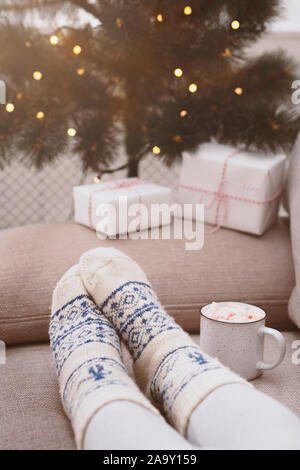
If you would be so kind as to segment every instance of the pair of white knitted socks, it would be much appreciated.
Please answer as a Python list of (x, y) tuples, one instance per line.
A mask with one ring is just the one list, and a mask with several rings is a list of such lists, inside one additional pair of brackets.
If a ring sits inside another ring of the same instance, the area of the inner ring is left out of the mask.
[[(192, 412), (211, 392), (224, 385), (237, 384), (250, 385), (219, 362), (203, 353), (189, 337), (163, 309), (143, 271), (134, 261), (124, 254), (112, 248), (99, 248), (88, 252), (82, 256), (78, 265), (70, 269), (57, 284), (53, 297), (50, 327), (50, 338), (56, 364), (62, 400), (66, 412), (72, 423), (78, 448), (82, 448), (86, 429), (93, 416), (102, 408), (112, 402), (133, 402), (159, 416), (159, 411), (163, 413), (172, 426), (185, 437)], [(136, 384), (128, 375), (121, 358), (120, 339), (124, 341), (133, 358)]]

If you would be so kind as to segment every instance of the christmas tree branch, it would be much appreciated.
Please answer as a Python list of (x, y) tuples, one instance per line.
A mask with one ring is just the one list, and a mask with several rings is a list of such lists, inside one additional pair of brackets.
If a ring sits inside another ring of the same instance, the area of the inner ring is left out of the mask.
[[(100, 177), (104, 175), (105, 174), (112, 174), (129, 168), (130, 164), (130, 160), (124, 164), (116, 168), (109, 168), (103, 169), (105, 168), (99, 168), (98, 172)], [(150, 149), (144, 149), (137, 155), (136, 160), (139, 163), (143, 157), (147, 150), (149, 151)]]
[(18, 3), (15, 2), (11, 3), (7, 3), (7, 1), (4, 5), (0, 6), (0, 11), (10, 12), (14, 12), (21, 11), (28, 9), (40, 8), (50, 6), (54, 6), (58, 4), (62, 4), (65, 3), (61, 0), (29, 0)]
[(113, 173), (127, 169), (129, 165), (129, 162), (127, 162), (119, 167), (111, 169), (107, 168), (108, 169), (101, 168), (100, 167), (98, 171), (99, 175), (99, 176), (103, 176), (105, 174), (113, 174)]
[(86, 12), (99, 19), (99, 13), (97, 9), (94, 5), (90, 4), (85, 0), (67, 0), (67, 2), (62, 0), (26, 0), (28, 1), (7, 3), (6, 1), (4, 5), (0, 6), (0, 11), (9, 12), (18, 12), (26, 10), (32, 10), (30, 9), (49, 7), (54, 7), (58, 5), (65, 6), (65, 3), (70, 3), (86, 11)]
[(68, 0), (73, 4), (74, 4), (78, 7), (84, 10), (88, 13), (100, 20), (99, 13), (98, 9), (92, 4), (88, 3), (88, 1), (86, 0)]

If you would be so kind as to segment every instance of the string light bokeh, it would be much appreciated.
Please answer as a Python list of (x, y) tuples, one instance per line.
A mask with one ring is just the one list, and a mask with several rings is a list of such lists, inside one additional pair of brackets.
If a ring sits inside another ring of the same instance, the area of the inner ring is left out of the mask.
[[(49, 36), (49, 42), (51, 46), (56, 46), (63, 40), (55, 32)], [(186, 84), (188, 92), (193, 95), (198, 91), (198, 84), (194, 82), (190, 82), (189, 84)], [(182, 78), (184, 74), (182, 67), (175, 67), (173, 70), (173, 76), (176, 78)], [(81, 45), (76, 43), (72, 48), (72, 51), (75, 56), (82, 54), (83, 49)], [(232, 19), (229, 26), (234, 30), (238, 30), (240, 27), (240, 21), (237, 19)], [(34, 80), (39, 81), (43, 78), (43, 73), (39, 70), (35, 70), (32, 76)], [(192, 16), (193, 10), (191, 6), (187, 4), (183, 10), (184, 16)], [(68, 137), (76, 137), (78, 130), (70, 126), (67, 130)], [(75, 69), (76, 73), (79, 77), (83, 77), (86, 73), (86, 69), (81, 66)], [(164, 14), (159, 11), (156, 15), (156, 21), (159, 23), (166, 21)], [(160, 146), (154, 145), (152, 148), (152, 153), (157, 156), (161, 154), (162, 150)], [(40, 110), (36, 113), (36, 119), (43, 121), (45, 117), (44, 111)], [(230, 57), (232, 54), (229, 48), (225, 48), (221, 55), (225, 58)], [(122, 28), (123, 24), (123, 20), (121, 17), (117, 17), (115, 23), (118, 28)], [(15, 109), (14, 104), (8, 103), (6, 107), (7, 112), (12, 113)], [(243, 94), (243, 88), (239, 86), (234, 89), (234, 93), (239, 96)], [(184, 118), (188, 115), (188, 111), (185, 109), (179, 110), (179, 117)], [(173, 137), (173, 141), (177, 143), (182, 143), (182, 136), (178, 134)], [(25, 47), (29, 48), (33, 45), (28, 39), (25, 43)], [(188, 80), (188, 73), (187, 75), (186, 80)], [(119, 79), (115, 82), (118, 83)], [(183, 83), (186, 83), (185, 79)], [(98, 181), (98, 178), (94, 179)]]

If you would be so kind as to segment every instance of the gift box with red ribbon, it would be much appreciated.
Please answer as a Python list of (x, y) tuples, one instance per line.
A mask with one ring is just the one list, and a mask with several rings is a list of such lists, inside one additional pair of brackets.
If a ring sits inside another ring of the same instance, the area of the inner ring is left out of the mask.
[[(280, 197), (283, 189), (286, 155), (269, 155), (250, 152), (227, 146), (210, 143), (200, 145), (196, 154), (184, 154), (181, 172), (178, 199), (180, 203), (204, 204), (205, 222), (214, 225), (213, 233), (221, 227), (225, 227), (258, 235), (262, 234), (277, 220)], [(196, 217), (194, 210), (192, 217)]]
[(74, 218), (76, 222), (89, 227), (92, 229), (111, 237), (132, 232), (139, 232), (150, 227), (157, 227), (171, 221), (162, 215), (159, 210), (160, 206), (164, 204), (171, 205), (173, 200), (172, 189), (145, 182), (137, 178), (128, 178), (121, 180), (116, 180), (74, 187)]

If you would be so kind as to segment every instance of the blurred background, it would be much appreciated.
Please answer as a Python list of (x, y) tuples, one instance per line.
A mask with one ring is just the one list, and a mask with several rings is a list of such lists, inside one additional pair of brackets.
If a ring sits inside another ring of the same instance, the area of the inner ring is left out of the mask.
[[(13, 163), (0, 170), (0, 229), (27, 224), (42, 222), (63, 221), (72, 217), (72, 187), (81, 184), (92, 183), (97, 175), (90, 171), (83, 174), (80, 159), (73, 153), (66, 152), (58, 160), (39, 171), (34, 168), (29, 168), (19, 163), (17, 159), (13, 159)], [(300, 0), (284, 0), (283, 4), (285, 10), (280, 18), (272, 24), (269, 30), (247, 53), (251, 55), (279, 48), (283, 49), (300, 64)], [(179, 168), (177, 164), (168, 169), (160, 160), (154, 158), (152, 153), (140, 163), (139, 176), (143, 179), (174, 188), (178, 185)], [(30, 14), (25, 17), (25, 23), (37, 25), (50, 34), (60, 25), (68, 25), (68, 17), (60, 15), (52, 19), (41, 18), (38, 14)], [(89, 20), (94, 27), (98, 24), (92, 18), (84, 14), (79, 14), (77, 19), (78, 25)], [(126, 176), (126, 172), (122, 171), (114, 174), (113, 178)], [(123, 163), (123, 156), (119, 155), (119, 163)], [(108, 179), (112, 176), (105, 175), (102, 179)]]

